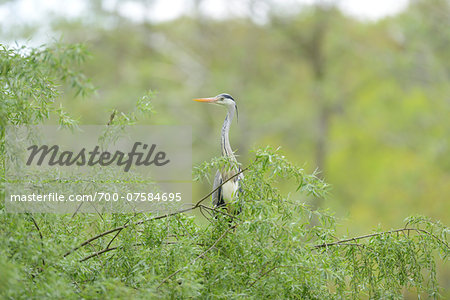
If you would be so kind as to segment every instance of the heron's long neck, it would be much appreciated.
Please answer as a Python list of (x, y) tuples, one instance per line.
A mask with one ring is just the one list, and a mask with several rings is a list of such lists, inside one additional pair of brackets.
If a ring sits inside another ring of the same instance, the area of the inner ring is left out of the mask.
[(230, 107), (229, 106), (227, 115), (223, 124), (221, 137), (221, 141), (222, 155), (225, 156), (229, 157), (234, 161), (236, 161), (236, 159), (230, 145), (229, 138), (229, 132), (230, 128), (234, 115), (235, 111), (235, 107)]

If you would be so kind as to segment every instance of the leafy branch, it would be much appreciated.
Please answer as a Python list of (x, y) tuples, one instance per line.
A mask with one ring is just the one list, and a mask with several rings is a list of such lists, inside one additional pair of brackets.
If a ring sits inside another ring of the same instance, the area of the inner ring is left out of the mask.
[[(226, 180), (220, 185), (214, 189), (209, 193), (199, 200), (196, 204), (191, 207), (162, 215), (149, 218), (135, 222), (131, 224), (128, 223), (123, 225), (103, 232), (85, 241), (78, 246), (70, 250), (63, 255), (65, 257), (84, 246), (85, 246), (98, 239), (102, 237), (118, 231), (121, 231), (131, 225), (139, 225), (147, 222), (152, 221), (158, 220), (170, 217), (196, 209), (201, 207), (216, 211), (223, 214), (220, 209), (207, 207), (201, 204), (203, 202), (207, 199), (216, 191), (229, 181), (233, 179), (237, 176), (248, 170), (249, 167), (245, 167), (247, 168), (241, 170)], [(107, 251), (103, 251), (102, 253), (109, 252)], [(103, 250), (107, 250), (107, 248)]]
[(372, 237), (383, 235), (392, 234), (400, 232), (407, 232), (414, 231), (420, 233), (424, 233), (431, 237), (435, 239), (449, 250), (450, 250), (450, 248), (448, 244), (433, 234), (423, 229), (415, 228), (402, 228), (398, 229), (382, 232), (364, 235), (337, 241), (335, 242), (319, 244), (314, 246), (314, 248), (326, 248), (332, 246), (343, 244), (347, 244), (348, 242), (357, 241), (362, 239), (366, 239)]

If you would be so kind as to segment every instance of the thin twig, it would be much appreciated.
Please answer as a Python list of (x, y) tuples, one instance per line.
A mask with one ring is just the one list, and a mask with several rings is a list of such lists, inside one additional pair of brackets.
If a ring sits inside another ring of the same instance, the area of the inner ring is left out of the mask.
[(239, 220), (238, 216), (232, 215), (223, 211), (223, 207), (217, 207), (215, 208), (206, 206), (206, 205), (201, 204), (200, 207), (203, 208), (207, 209), (208, 210), (217, 212), (225, 215), (230, 217), (234, 219), (238, 219)]
[[(94, 251), (95, 251), (95, 249), (94, 244), (93, 246), (90, 242), (89, 245), (92, 249)], [(101, 258), (99, 258), (103, 267), (104, 264), (103, 261)], [(95, 254), (96, 252), (94, 252), (94, 254), (92, 257), (97, 255)], [(83, 259), (79, 261), (84, 261), (84, 259)], [(105, 248), (104, 250), (106, 250)]]
[(168, 276), (162, 280), (162, 282), (158, 285), (157, 289), (158, 289), (171, 278), (188, 267), (190, 265), (191, 265), (195, 264), (197, 260), (203, 257), (211, 250), (216, 246), (218, 242), (224, 238), (228, 232), (237, 227), (237, 225), (235, 225), (230, 227), (225, 231), (223, 233), (210, 247), (199, 255), (194, 259), (187, 265), (179, 269)]
[(372, 237), (387, 234), (392, 234), (394, 233), (408, 231), (406, 232), (415, 231), (420, 234), (420, 233), (424, 233), (434, 238), (441, 243), (446, 247), (450, 249), (450, 248), (446, 242), (438, 238), (438, 237), (431, 233), (425, 230), (417, 228), (401, 228), (399, 229), (393, 230), (377, 233), (369, 234), (352, 238), (347, 239), (334, 242), (330, 243), (325, 243), (313, 246), (315, 247), (313, 248), (320, 248), (332, 246), (341, 244), (349, 242)]
[(80, 204), (72, 215), (72, 218), (71, 216), (72, 220), (76, 215), (84, 202), (81, 202)]
[(356, 246), (364, 248), (368, 247), (367, 246), (363, 244), (355, 243), (341, 243), (336, 245), (343, 246)]
[(43, 236), (39, 227), (37, 223), (32, 215), (33, 214), (28, 214), (30, 217), (34, 225), (37, 230), (41, 240), (43, 240)]
[[(118, 230), (116, 234), (114, 236), (110, 241), (106, 247), (107, 250), (118, 235), (119, 235), (122, 230), (123, 229), (119, 230)], [(129, 218), (124, 224), (124, 226), (128, 224), (130, 220)]]
[(98, 256), (101, 254), (117, 249), (119, 247), (113, 247), (111, 248), (107, 248), (100, 251), (94, 253), (80, 260), (79, 261), (79, 262), (83, 262), (93, 257)]
[(213, 217), (211, 212), (207, 210), (206, 212), (209, 214), (209, 217), (206, 215), (205, 214), (203, 211), (203, 209), (202, 204), (199, 208), (200, 213), (202, 214), (204, 218), (210, 222), (212, 222), (212, 217)]
[[(104, 253), (118, 249), (121, 246), (116, 246), (118, 247), (113, 247), (104, 249), (100, 251), (98, 251), (88, 256), (83, 258), (84, 259), (79, 260), (79, 262), (83, 262), (91, 258), (96, 257)], [(139, 244), (135, 244), (132, 246), (140, 246), (143, 244), (141, 243), (137, 243)]]
[(261, 274), (260, 275), (260, 276), (251, 283), (249, 287), (250, 288), (261, 278), (265, 276), (269, 273), (276, 269), (278, 267), (276, 266), (272, 268), (265, 272)]
[[(37, 230), (40, 237), (41, 243), (41, 254), (43, 257), (44, 247), (43, 236), (41, 232), (40, 228), (31, 213), (28, 213), (28, 215), (31, 219), (34, 225)], [(44, 259), (42, 256), (42, 263), (44, 267), (46, 264)]]
[[(114, 236), (110, 241), (106, 247), (106, 249), (108, 249), (117, 236), (118, 236), (123, 229), (119, 230), (118, 230)], [(129, 222), (127, 222), (123, 225), (125, 225)]]
[(190, 233), (181, 220), (177, 217), (175, 217), (178, 223), (181, 224), (181, 225), (183, 228), (192, 239), (193, 237), (191, 233)]
[(260, 279), (276, 269), (281, 268), (295, 267), (295, 265), (293, 266), (285, 265), (281, 265), (279, 266), (275, 266), (265, 272), (260, 274), (260, 276), (259, 276), (249, 285), (249, 289), (250, 288), (256, 284)]

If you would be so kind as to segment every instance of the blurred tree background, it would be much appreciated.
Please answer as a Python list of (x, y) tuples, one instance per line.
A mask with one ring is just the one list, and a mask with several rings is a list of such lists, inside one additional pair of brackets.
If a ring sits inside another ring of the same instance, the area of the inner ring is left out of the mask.
[[(96, 93), (74, 101), (74, 92), (65, 93), (61, 100), (66, 110), (82, 124), (106, 124), (113, 109), (125, 112), (131, 110), (137, 99), (150, 89), (154, 91), (153, 106), (156, 113), (141, 123), (189, 125), (193, 127), (194, 164), (219, 155), (219, 129), (225, 115), (221, 109), (192, 102), (193, 97), (213, 96), (222, 92), (230, 93), (236, 98), (239, 108), (239, 122), (232, 125), (232, 144), (244, 166), (248, 161), (248, 150), (267, 145), (280, 146), (288, 158), (310, 171), (319, 168), (322, 177), (333, 187), (329, 199), (304, 199), (314, 206), (331, 207), (342, 219), (343, 227), (351, 234), (364, 233), (380, 224), (386, 227), (401, 226), (405, 217), (419, 213), (450, 224), (450, 0), (411, 0), (407, 8), (399, 14), (374, 21), (361, 20), (342, 13), (332, 1), (323, 1), (310, 5), (285, 6), (279, 1), (238, 1), (243, 13), (230, 13), (221, 17), (209, 16), (203, 8), (206, 1), (196, 0), (186, 1), (188, 10), (177, 18), (167, 21), (157, 21), (143, 12), (152, 10), (157, 1), (85, 1), (81, 14), (71, 17), (55, 12), (46, 14), (45, 24), (24, 20), (22, 26), (10, 26), (1, 20), (1, 42), (9, 46), (57, 40), (85, 43), (92, 55), (83, 65), (83, 69), (97, 89)], [(20, 7), (15, 1), (1, 1), (0, 9), (14, 15), (14, 10)], [(122, 13), (126, 5), (136, 7), (142, 13), (135, 17)], [(195, 200), (211, 187), (195, 185)], [(447, 270), (440, 279), (449, 287), (450, 274)], [(237, 1), (230, 1), (229, 6), (236, 6)]]

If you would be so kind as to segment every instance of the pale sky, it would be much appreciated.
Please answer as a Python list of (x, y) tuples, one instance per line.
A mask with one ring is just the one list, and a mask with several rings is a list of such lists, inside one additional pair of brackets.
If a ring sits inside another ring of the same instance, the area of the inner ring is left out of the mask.
[[(18, 25), (38, 23), (41, 27), (39, 31), (41, 35), (51, 35), (47, 20), (48, 13), (52, 13), (69, 18), (82, 16), (86, 6), (86, 0), (19, 0), (0, 5), (0, 27), (11, 29)], [(276, 3), (279, 8), (292, 12), (297, 7), (317, 2), (336, 3), (343, 12), (363, 20), (374, 21), (389, 15), (393, 15), (403, 10), (408, 5), (408, 0), (271, 0), (272, 3)], [(192, 10), (191, 1), (181, 0), (156, 0), (154, 6), (147, 10), (143, 8), (139, 1), (133, 1), (105, 0), (104, 5), (105, 10), (117, 7), (120, 14), (138, 22), (146, 18), (156, 22), (170, 20)], [(206, 0), (201, 7), (203, 13), (216, 18), (225, 18), (231, 16), (243, 16), (249, 11), (246, 5), (247, 1), (233, 0)], [(253, 10), (255, 21), (264, 22), (265, 13), (273, 7), (266, 6), (266, 1), (254, 1), (256, 4)], [(42, 40), (47, 39), (43, 36)]]
[[(389, 15), (393, 15), (404, 9), (408, 5), (408, 0), (273, 0), (271, 1), (288, 8), (297, 6), (302, 4), (306, 5), (318, 2), (336, 3), (345, 13), (364, 20), (376, 20)], [(245, 14), (246, 7), (241, 3), (246, 3), (238, 0), (209, 0), (204, 2), (202, 9), (209, 15), (220, 18), (231, 14)], [(171, 0), (169, 1), (158, 1), (154, 8), (153, 13), (149, 14), (153, 19), (163, 21), (175, 18), (184, 12), (189, 9), (189, 5), (190, 1), (180, 0)], [(124, 4), (122, 8), (123, 15), (139, 19), (145, 17), (137, 2), (128, 2), (128, 4)], [(107, 2), (115, 3), (115, 0), (110, 0)], [(263, 4), (264, 0), (259, 3)]]
[[(13, 14), (16, 21), (24, 20), (35, 21), (41, 20), (44, 17), (46, 12), (53, 12), (64, 15), (68, 17), (75, 17), (81, 14), (85, 5), (83, 0), (68, 0), (64, 1), (56, 0), (19, 0), (15, 2), (0, 5), (0, 20), (5, 20)], [(329, 0), (320, 0), (323, 2), (328, 2), (335, 3), (346, 13), (362, 19), (375, 20), (386, 16), (395, 14), (402, 10), (406, 7), (408, 0)], [(149, 15), (154, 19), (158, 21), (163, 21), (175, 18), (189, 9), (189, 5), (192, 1), (180, 0), (158, 0)], [(245, 8), (241, 5), (242, 1), (230, 0), (209, 0), (204, 2), (203, 8), (206, 13), (216, 17), (222, 17), (231, 12), (240, 15)], [(118, 3), (123, 15), (138, 19), (142, 18), (143, 13), (139, 2), (129, 1), (108, 0), (104, 2), (106, 8), (114, 6)], [(301, 4), (310, 4), (321, 1), (319, 0), (274, 0), (273, 2), (283, 6), (289, 7)]]

